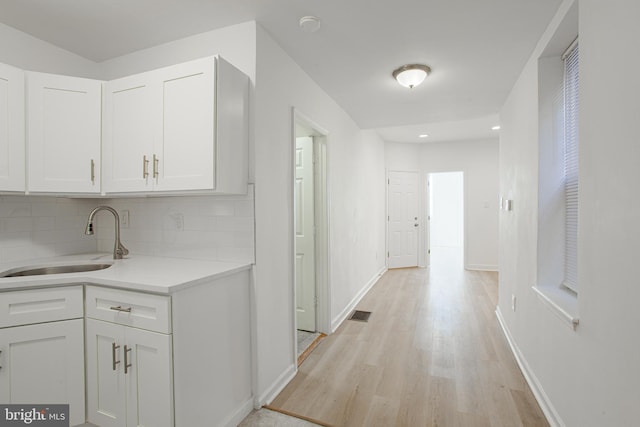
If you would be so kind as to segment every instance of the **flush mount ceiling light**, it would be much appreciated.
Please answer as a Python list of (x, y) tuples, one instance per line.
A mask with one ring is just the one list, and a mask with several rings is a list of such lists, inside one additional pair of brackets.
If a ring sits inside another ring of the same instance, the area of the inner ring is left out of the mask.
[(321, 24), (320, 19), (314, 16), (305, 16), (300, 19), (299, 24), (300, 27), (303, 31), (311, 33), (315, 32), (319, 30)]
[(427, 134), (421, 134), (420, 133), (419, 138), (426, 138), (430, 136)]
[(410, 88), (412, 88), (422, 83), (431, 71), (429, 66), (421, 64), (407, 64), (393, 71), (392, 75), (401, 85)]
[(501, 128), (501, 126), (499, 125), (495, 125), (497, 126), (494, 126), (490, 129), (493, 130), (500, 130)]

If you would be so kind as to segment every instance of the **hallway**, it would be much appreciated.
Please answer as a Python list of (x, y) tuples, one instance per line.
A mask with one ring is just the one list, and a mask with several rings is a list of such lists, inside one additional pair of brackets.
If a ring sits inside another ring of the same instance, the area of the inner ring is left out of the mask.
[(401, 269), (388, 271), (358, 305), (357, 309), (372, 312), (368, 323), (346, 320), (335, 333), (327, 337), (300, 367), (297, 376), (270, 405), (336, 426), (354, 427), (359, 426), (461, 426), (548, 426), (544, 416), (527, 385), (507, 344), (494, 313), (497, 303), (497, 273), (462, 270), (462, 257), (453, 250), (441, 249), (432, 253), (432, 267), (428, 269)]

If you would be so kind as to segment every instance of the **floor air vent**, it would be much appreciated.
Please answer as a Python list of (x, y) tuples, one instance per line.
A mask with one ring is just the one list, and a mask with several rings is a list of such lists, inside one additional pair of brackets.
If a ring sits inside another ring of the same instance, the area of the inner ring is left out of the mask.
[(372, 312), (366, 311), (355, 310), (349, 318), (349, 320), (353, 320), (367, 322)]

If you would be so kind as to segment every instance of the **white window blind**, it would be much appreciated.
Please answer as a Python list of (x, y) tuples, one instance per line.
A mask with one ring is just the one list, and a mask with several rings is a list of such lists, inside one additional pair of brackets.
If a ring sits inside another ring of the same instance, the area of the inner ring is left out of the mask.
[(575, 42), (573, 47), (564, 57), (565, 70), (564, 81), (564, 114), (565, 130), (564, 134), (565, 150), (564, 156), (565, 174), (565, 201), (566, 205), (565, 222), (565, 272), (564, 285), (577, 293), (577, 258), (578, 236), (577, 237), (579, 215), (578, 208), (579, 185), (578, 178), (578, 148), (579, 138), (578, 131), (579, 109), (579, 59), (578, 46)]

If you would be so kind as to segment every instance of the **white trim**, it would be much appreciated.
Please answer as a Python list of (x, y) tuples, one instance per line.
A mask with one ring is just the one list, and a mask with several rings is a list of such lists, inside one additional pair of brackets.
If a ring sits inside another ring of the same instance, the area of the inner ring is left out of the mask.
[(332, 328), (331, 333), (335, 332), (340, 325), (347, 317), (356, 306), (367, 293), (378, 281), (387, 270), (387, 267), (385, 266), (369, 281), (344, 309), (332, 322)]
[(541, 301), (561, 320), (575, 331), (579, 323), (577, 303), (577, 297), (568, 290), (565, 290), (559, 287), (543, 286), (534, 286), (531, 288)]
[(555, 409), (552, 403), (544, 391), (540, 383), (517, 346), (510, 333), (503, 318), (499, 307), (497, 307), (495, 313), (501, 328), (514, 356), (525, 379), (551, 427), (567, 427)]
[(258, 409), (266, 404), (270, 404), (295, 376), (297, 373), (297, 364), (293, 363), (268, 387), (262, 395), (258, 397), (254, 404), (254, 408)]
[(251, 413), (254, 408), (254, 401), (253, 396), (244, 402), (234, 413), (228, 416), (225, 420), (219, 424), (226, 427), (236, 427)]
[[(254, 396), (254, 401), (258, 391), (258, 339), (257, 332), (258, 328), (257, 319), (257, 310), (255, 278), (256, 278), (256, 265), (254, 264), (251, 269), (249, 278), (250, 280), (249, 293), (250, 315), (250, 320), (251, 328), (250, 332), (251, 346), (251, 382), (252, 396)], [(255, 232), (254, 234), (254, 240), (255, 238)]]
[(499, 266), (497, 265), (492, 265), (474, 264), (470, 264), (465, 266), (465, 269), (468, 270), (483, 271), (487, 271), (498, 272), (499, 270)]

